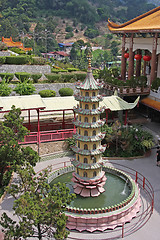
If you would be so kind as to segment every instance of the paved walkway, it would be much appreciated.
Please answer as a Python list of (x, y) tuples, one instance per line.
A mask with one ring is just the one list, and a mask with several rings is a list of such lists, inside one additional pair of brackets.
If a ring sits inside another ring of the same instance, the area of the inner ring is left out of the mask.
[[(140, 159), (128, 160), (115, 160), (116, 163), (120, 163), (124, 165), (132, 168), (143, 174), (150, 182), (152, 185), (154, 189), (155, 196), (154, 209), (153, 214), (149, 220), (141, 229), (129, 236), (123, 238), (126, 240), (159, 240), (160, 238), (160, 167), (156, 167), (156, 149), (153, 149), (150, 156), (145, 158)], [(50, 165), (57, 163), (61, 165), (58, 166), (62, 166), (63, 164), (62, 162), (68, 161), (70, 157), (62, 157), (64, 158), (60, 158), (43, 162), (38, 163), (36, 167), (35, 168), (36, 171), (40, 171), (41, 169), (45, 168)], [(8, 194), (0, 206), (0, 214), (1, 214), (5, 211), (10, 217), (12, 214), (12, 210), (13, 200)], [(144, 127), (148, 128), (154, 135), (156, 139), (160, 136), (160, 123), (155, 123), (149, 122), (151, 123), (146, 123)], [(100, 239), (105, 239), (105, 234), (102, 234), (102, 238), (97, 238), (96, 234), (92, 234), (88, 235), (87, 233), (88, 238), (86, 239), (97, 239), (102, 240)], [(71, 233), (68, 239), (73, 239), (72, 237), (76, 237), (80, 235), (75, 232)], [(81, 235), (83, 236), (78, 239), (83, 239), (84, 234)], [(2, 240), (1, 234), (0, 236), (0, 240)]]

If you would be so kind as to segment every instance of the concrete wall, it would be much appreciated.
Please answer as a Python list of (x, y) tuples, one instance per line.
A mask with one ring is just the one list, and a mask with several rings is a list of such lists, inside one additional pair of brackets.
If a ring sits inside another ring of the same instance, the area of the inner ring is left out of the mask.
[(6, 64), (2, 64), (4, 65), (0, 65), (0, 72), (3, 73), (7, 72), (10, 73), (21, 72), (36, 73), (40, 73), (44, 74), (47, 73), (51, 73), (51, 67), (48, 65), (16, 65)]

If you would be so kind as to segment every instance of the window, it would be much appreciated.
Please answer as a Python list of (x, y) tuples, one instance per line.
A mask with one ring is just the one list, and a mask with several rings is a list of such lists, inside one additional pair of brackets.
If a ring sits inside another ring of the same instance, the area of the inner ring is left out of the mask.
[(88, 162), (87, 158), (84, 158), (84, 163), (88, 163)]
[(86, 92), (85, 95), (87, 97), (89, 97), (89, 92)]
[(93, 158), (93, 163), (96, 163), (96, 157)]
[(81, 121), (81, 116), (79, 116), (79, 121)]
[(79, 174), (79, 170), (77, 168), (77, 174)]
[(81, 134), (81, 130), (79, 128), (79, 134)]
[(97, 149), (96, 148), (96, 144), (93, 144), (93, 150)]
[(88, 136), (88, 131), (86, 129), (84, 132), (84, 136)]
[(96, 171), (93, 172), (93, 177), (96, 177), (97, 175)]
[(84, 123), (85, 122), (89, 123), (88, 122), (88, 117), (85, 117)]
[(92, 122), (96, 122), (96, 117), (93, 117), (92, 120)]
[(89, 108), (88, 104), (85, 104), (85, 109), (89, 109)]
[(78, 148), (80, 148), (80, 143), (78, 141)]
[(92, 136), (96, 136), (96, 130), (93, 130), (92, 135)]
[(92, 109), (96, 109), (96, 105), (94, 103), (92, 106)]
[(83, 177), (87, 177), (87, 172), (84, 172), (83, 175)]
[(78, 154), (77, 160), (79, 161), (79, 156)]
[(82, 103), (80, 103), (80, 108), (82, 108)]
[(84, 144), (84, 150), (88, 150), (88, 145), (86, 144)]
[(92, 96), (94, 97), (95, 96), (95, 92), (92, 92)]

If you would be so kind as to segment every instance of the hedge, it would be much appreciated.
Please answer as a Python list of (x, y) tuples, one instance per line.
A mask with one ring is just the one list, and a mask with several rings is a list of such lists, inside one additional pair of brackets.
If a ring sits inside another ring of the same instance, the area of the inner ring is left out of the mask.
[(25, 64), (29, 63), (29, 57), (27, 56), (7, 56), (6, 59), (5, 63), (8, 64), (22, 65)]
[(16, 72), (15, 75), (21, 82), (27, 81), (31, 76), (31, 74), (26, 72)]
[(33, 73), (32, 75), (31, 73), (31, 78), (32, 78), (34, 83), (37, 83), (40, 78), (41, 78), (42, 74), (40, 73)]
[(59, 74), (49, 73), (51, 74), (45, 74), (45, 76), (48, 80), (50, 83), (57, 82), (59, 82), (61, 77), (61, 75)]
[(56, 92), (52, 90), (46, 89), (48, 90), (41, 90), (39, 93), (39, 94), (42, 98), (49, 97), (55, 97), (56, 96)]
[(79, 69), (75, 68), (67, 68), (68, 72), (77, 71), (79, 71)]
[(76, 79), (77, 80), (83, 81), (86, 77), (88, 75), (84, 73), (75, 73)]
[(68, 70), (64, 69), (60, 69), (62, 68), (58, 69), (52, 68), (51, 71), (51, 73), (55, 73), (64, 72), (68, 72)]
[(5, 56), (1, 56), (0, 59), (0, 64), (4, 64), (6, 61), (6, 57)]
[(13, 73), (0, 73), (0, 77), (6, 81), (7, 82), (9, 82), (13, 79), (14, 75)]
[(41, 57), (32, 57), (31, 60), (31, 64), (34, 65), (45, 65), (47, 61), (46, 60), (45, 58)]
[(60, 96), (72, 96), (73, 94), (73, 89), (69, 88), (61, 88), (59, 91)]

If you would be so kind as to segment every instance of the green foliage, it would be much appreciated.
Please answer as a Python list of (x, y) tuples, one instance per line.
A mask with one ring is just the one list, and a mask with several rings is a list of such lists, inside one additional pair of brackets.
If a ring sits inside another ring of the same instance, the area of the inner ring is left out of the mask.
[(85, 73), (75, 73), (75, 75), (78, 82), (78, 80), (83, 81), (85, 79), (87, 74)]
[(23, 55), (27, 53), (23, 50), (19, 48), (14, 48), (16, 47), (12, 48), (12, 52), (14, 52), (21, 55), (22, 53)]
[(28, 83), (24, 81), (25, 82), (20, 83), (15, 87), (14, 91), (20, 95), (32, 95), (35, 91), (36, 90), (33, 84), (29, 83)]
[(79, 70), (78, 68), (67, 68), (68, 72), (76, 71), (80, 71)]
[(12, 91), (11, 87), (9, 87), (8, 83), (4, 82), (6, 81), (4, 80), (3, 79), (0, 85), (0, 96), (9, 96), (10, 95)]
[(54, 68), (52, 68), (51, 71), (51, 73), (55, 73), (64, 72), (68, 72), (68, 70), (59, 68), (58, 69)]
[(75, 76), (76, 78), (75, 74), (62, 74), (61, 77), (62, 82), (75, 82)]
[(75, 198), (75, 194), (70, 194), (70, 190), (66, 186), (64, 183), (55, 184), (51, 187), (47, 182), (50, 171), (49, 170), (45, 170), (38, 174), (35, 173), (33, 167), (28, 164), (22, 167), (17, 167), (17, 173), (20, 180), (18, 184), (12, 184), (10, 190), (9, 188), (9, 193), (16, 199), (13, 207), (14, 213), (19, 219), (18, 224), (14, 221), (4, 213), (1, 218), (0, 224), (3, 228), (3, 233), (4, 231), (6, 237), (9, 239), (13, 236), (18, 239), (22, 237), (25, 239), (32, 237), (36, 237), (40, 240), (44, 237), (53, 237), (58, 240), (62, 239), (66, 239), (69, 233), (66, 229), (66, 222), (67, 218), (64, 213), (68, 204)]
[(5, 43), (1, 42), (0, 43), (0, 51), (7, 50), (8, 49)]
[(68, 39), (73, 37), (74, 36), (73, 32), (68, 32), (65, 37), (65, 39)]
[(14, 75), (13, 73), (0, 73), (0, 77), (8, 83), (9, 82), (13, 79)]
[(31, 60), (31, 64), (34, 65), (45, 65), (46, 63), (46, 59), (42, 57), (32, 57)]
[(4, 63), (8, 64), (23, 65), (29, 63), (29, 59), (28, 56), (7, 56), (6, 58), (6, 62)]
[(155, 78), (157, 79), (154, 79), (151, 85), (151, 89), (154, 90), (158, 90), (158, 89), (160, 86), (160, 78)]
[(65, 30), (67, 32), (72, 32), (73, 30), (74, 29), (70, 26), (67, 26)]
[(0, 56), (0, 64), (4, 64), (6, 60), (6, 57), (4, 56)]
[(56, 74), (52, 73), (50, 74), (45, 74), (45, 76), (50, 83), (59, 82), (61, 77), (61, 75), (60, 74)]
[(109, 126), (105, 125), (101, 130), (106, 132), (105, 140), (107, 145), (107, 148), (104, 154), (104, 156), (117, 157), (131, 157), (143, 155), (146, 151), (152, 148), (154, 144), (153, 137), (150, 133), (144, 130), (138, 126), (130, 126), (126, 127), (121, 125), (117, 120), (113, 125), (109, 127)]
[(87, 28), (87, 29), (84, 33), (85, 37), (86, 35), (87, 37), (92, 39), (93, 38), (97, 37), (99, 35), (99, 31), (96, 29), (91, 28)]
[(25, 149), (19, 145), (18, 141), (23, 141), (25, 136), (28, 134), (28, 130), (23, 126), (23, 118), (20, 117), (21, 111), (18, 107), (16, 110), (15, 106), (12, 106), (12, 108), (9, 113), (4, 116), (4, 121), (0, 123), (0, 140), (1, 144), (0, 145), (0, 188), (2, 188), (4, 183), (3, 183), (5, 176), (5, 172), (8, 167), (8, 165), (11, 172), (16, 170), (17, 165), (22, 165), (27, 161), (29, 161), (33, 166), (39, 159), (38, 154), (34, 151), (28, 147)]
[(41, 90), (39, 93), (42, 98), (49, 97), (55, 97), (56, 96), (56, 92), (52, 90), (46, 89), (48, 90)]
[(26, 72), (16, 72), (15, 75), (21, 82), (28, 81), (31, 76), (31, 74)]
[(42, 74), (40, 73), (32, 73), (31, 75), (31, 79), (32, 78), (34, 83), (37, 83), (40, 78), (41, 78)]
[(65, 141), (67, 145), (68, 150), (72, 150), (72, 146), (75, 146), (76, 145), (76, 141), (74, 137), (70, 137), (70, 138), (65, 139)]
[(72, 96), (73, 94), (73, 89), (69, 88), (61, 88), (59, 91), (60, 96)]

